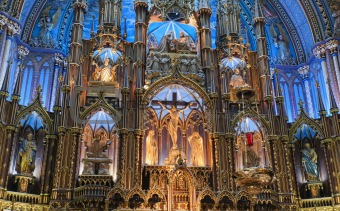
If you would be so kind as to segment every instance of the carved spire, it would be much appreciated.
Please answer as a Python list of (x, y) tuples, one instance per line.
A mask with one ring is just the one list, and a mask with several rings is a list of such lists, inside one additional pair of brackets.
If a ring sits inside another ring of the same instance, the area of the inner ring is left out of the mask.
[(276, 88), (275, 92), (276, 90), (276, 95), (277, 97), (282, 96), (282, 92), (279, 81), (278, 71), (279, 70), (275, 69), (276, 84)]

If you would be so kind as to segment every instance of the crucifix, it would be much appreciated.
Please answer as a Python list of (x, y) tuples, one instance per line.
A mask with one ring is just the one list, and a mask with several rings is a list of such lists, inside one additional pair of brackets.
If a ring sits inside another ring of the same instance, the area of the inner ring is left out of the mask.
[[(189, 102), (185, 102), (177, 101), (177, 93), (174, 92), (172, 96), (172, 101), (152, 101), (152, 105), (154, 105), (158, 104), (164, 109), (168, 111), (170, 116), (170, 121), (167, 127), (167, 129), (171, 137), (173, 145), (172, 147), (173, 149), (177, 149), (178, 148), (177, 141), (177, 129), (179, 118), (180, 113), (189, 107), (189, 105), (193, 105), (197, 103)], [(177, 110), (177, 106), (184, 106), (184, 108), (178, 109)], [(167, 105), (171, 105), (170, 109), (165, 106)]]

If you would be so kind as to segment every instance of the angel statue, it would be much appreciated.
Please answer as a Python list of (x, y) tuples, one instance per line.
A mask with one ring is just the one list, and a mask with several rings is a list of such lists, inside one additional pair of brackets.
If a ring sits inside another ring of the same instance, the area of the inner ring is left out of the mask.
[(31, 44), (35, 47), (45, 47), (54, 48), (55, 46), (55, 41), (52, 35), (51, 31), (56, 28), (61, 13), (61, 9), (59, 7), (55, 14), (51, 17), (49, 15), (52, 5), (46, 8), (42, 13), (42, 14), (38, 23), (38, 26), (41, 28), (38, 36), (38, 40), (34, 38)]
[(279, 33), (277, 33), (274, 27), (274, 25), (273, 23), (270, 27), (270, 33), (273, 39), (274, 43), (274, 45), (277, 50), (276, 58), (278, 63), (282, 64), (289, 59), (290, 55), (290, 53), (288, 45), (288, 38), (284, 30), (281, 25), (277, 24), (275, 24), (277, 27), (279, 31)]

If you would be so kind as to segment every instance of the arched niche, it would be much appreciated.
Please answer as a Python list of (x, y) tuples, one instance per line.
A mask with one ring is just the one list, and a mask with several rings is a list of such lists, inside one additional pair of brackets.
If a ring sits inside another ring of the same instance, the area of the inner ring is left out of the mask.
[(205, 102), (200, 95), (196, 93), (193, 89), (179, 84), (173, 84), (164, 87), (157, 92), (151, 97), (145, 114), (148, 120), (145, 124), (146, 130), (143, 152), (144, 156), (143, 161), (145, 165), (172, 165), (176, 164), (176, 160), (180, 155), (184, 160), (188, 166), (206, 166), (210, 164), (211, 147), (208, 139), (208, 135), (206, 131), (207, 117), (205, 110), (206, 106)]
[(245, 115), (240, 118), (235, 127), (234, 151), (235, 165), (236, 171), (254, 167), (269, 167), (271, 166), (269, 154), (270, 155), (269, 149), (270, 150), (269, 144), (267, 140), (267, 132), (261, 124), (261, 123), (253, 118), (249, 115)]
[(308, 124), (303, 123), (298, 125), (298, 127), (293, 126), (294, 132), (292, 139), (292, 143), (295, 149), (293, 153), (294, 158), (295, 162), (295, 166), (296, 178), (298, 186), (300, 190), (301, 198), (318, 198), (328, 196), (330, 196), (329, 187), (328, 176), (326, 164), (326, 160), (323, 148), (321, 144), (321, 140), (322, 134), (316, 129), (318, 128), (313, 127)]
[(14, 141), (14, 150), (11, 161), (10, 166), (10, 174), (14, 176), (9, 178), (8, 188), (15, 191), (31, 193), (38, 194), (40, 193), (40, 183), (42, 178), (42, 174), (44, 166), (44, 162), (46, 162), (46, 145), (47, 143), (45, 137), (48, 133), (48, 124), (44, 120), (41, 114), (33, 110), (32, 112), (20, 115), (21, 117), (18, 121), (17, 141)]
[(109, 112), (103, 109), (98, 109), (91, 111), (86, 119), (86, 123), (83, 128), (82, 140), (80, 146), (79, 173), (79, 175), (112, 175), (115, 181), (117, 176), (118, 150), (118, 144), (117, 125), (115, 117)]

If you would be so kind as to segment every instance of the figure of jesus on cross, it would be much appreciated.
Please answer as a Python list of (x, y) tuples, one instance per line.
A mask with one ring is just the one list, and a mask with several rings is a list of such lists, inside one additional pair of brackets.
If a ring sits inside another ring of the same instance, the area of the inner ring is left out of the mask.
[[(179, 116), (181, 112), (188, 108), (189, 106), (195, 104), (193, 103), (181, 102), (177, 102), (177, 97), (176, 93), (173, 93), (173, 100), (174, 104), (171, 104), (171, 106), (169, 110), (165, 105), (170, 103), (167, 101), (164, 102), (158, 101), (157, 102), (163, 109), (168, 111), (170, 116), (170, 121), (167, 127), (167, 129), (169, 133), (173, 144), (172, 149), (176, 149), (178, 148), (177, 139), (177, 129), (179, 120)], [(185, 107), (181, 109), (177, 109), (176, 104), (184, 106)]]

